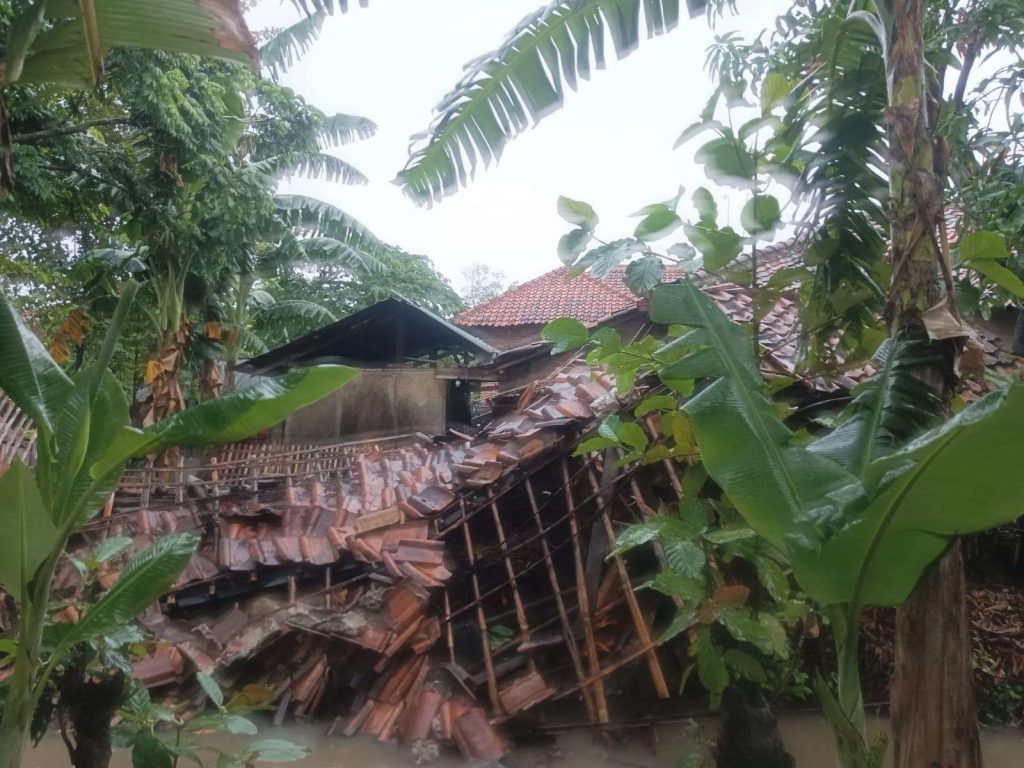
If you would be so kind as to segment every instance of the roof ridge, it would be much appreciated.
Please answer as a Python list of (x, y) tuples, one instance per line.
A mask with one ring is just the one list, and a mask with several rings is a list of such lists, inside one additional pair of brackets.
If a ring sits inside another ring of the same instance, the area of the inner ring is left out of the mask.
[(457, 324), (472, 324), (464, 318), (475, 313), (479, 313), (490, 307), (491, 305), (507, 299), (512, 295), (530, 286), (535, 283), (551, 276), (558, 272), (567, 268), (563, 266), (555, 268), (506, 290), (482, 302), (467, 308), (461, 312), (454, 318), (453, 322)]

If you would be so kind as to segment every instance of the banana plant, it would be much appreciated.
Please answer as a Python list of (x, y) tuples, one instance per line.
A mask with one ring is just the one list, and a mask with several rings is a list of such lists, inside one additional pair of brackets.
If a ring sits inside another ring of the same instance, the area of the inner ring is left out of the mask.
[(255, 43), (246, 25), (240, 3), (234, 1), (213, 3), (195, 0), (32, 0), (14, 20), (10, 27), (0, 84), (33, 83), (80, 88), (96, 85), (103, 76), (103, 58), (112, 47), (127, 46), (161, 49), (215, 57), (255, 64), (258, 56)]
[(922, 348), (898, 338), (891, 341), (882, 357), (880, 372), (859, 390), (835, 431), (804, 448), (775, 411), (743, 328), (735, 324), (692, 283), (658, 287), (652, 297), (651, 320), (693, 329), (666, 344), (687, 353), (661, 371), (662, 380), (714, 379), (685, 405), (705, 468), (750, 526), (789, 558), (801, 589), (821, 606), (831, 620), (838, 658), (838, 691), (835, 697), (822, 680), (816, 687), (835, 731), (841, 768), (877, 768), (884, 753), (884, 743), (867, 744), (857, 656), (859, 620), (863, 607), (903, 604), (927, 568), (948, 548), (955, 537), (1012, 522), (1024, 512), (1024, 476), (1019, 471), (1019, 436), (1024, 428), (1024, 384), (1016, 383), (981, 398), (944, 423), (938, 419), (934, 394), (912, 375)]
[(346, 383), (357, 371), (343, 366), (316, 366), (272, 380), (179, 413), (142, 430), (129, 423), (128, 402), (108, 367), (120, 332), (139, 285), (130, 280), (118, 305), (96, 361), (71, 378), (56, 364), (7, 298), (0, 299), (0, 389), (32, 419), (37, 431), (38, 459), (33, 470), (17, 460), (0, 477), (0, 529), (0, 586), (18, 602), (20, 618), (13, 668), (0, 727), (0, 768), (18, 768), (34, 710), (56, 665), (68, 650), (128, 622), (172, 585), (196, 548), (196, 539), (186, 535), (165, 537), (130, 561), (115, 585), (64, 635), (51, 653), (43, 654), (41, 644), (54, 571), (68, 538), (97, 513), (114, 489), (128, 460), (178, 446), (214, 444), (239, 440), (272, 426), (299, 408), (316, 401)]

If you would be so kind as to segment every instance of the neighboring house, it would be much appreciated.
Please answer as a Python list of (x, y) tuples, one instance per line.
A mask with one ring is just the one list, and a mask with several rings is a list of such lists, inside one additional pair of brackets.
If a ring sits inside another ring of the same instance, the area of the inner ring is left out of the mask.
[[(625, 267), (618, 267), (600, 279), (587, 272), (573, 276), (567, 267), (560, 267), (513, 288), (491, 299), (464, 311), (455, 318), (455, 324), (503, 352), (528, 346), (541, 340), (541, 332), (545, 324), (558, 317), (571, 317), (593, 327), (610, 323), (641, 308), (642, 301), (631, 293), (624, 280)], [(677, 267), (668, 267), (662, 282), (672, 282), (683, 278), (685, 273)]]
[(499, 350), (399, 295), (393, 296), (237, 366), (246, 377), (274, 375), (294, 367), (329, 362), (348, 364), (361, 369), (361, 375), (336, 392), (288, 417), (273, 435), (274, 441), (293, 444), (322, 443), (391, 437), (444, 434), (450, 426), (469, 424), (471, 420), (469, 391), (471, 383), (494, 376), (476, 366), (491, 361)]
[[(459, 314), (454, 322), (459, 327), (501, 351), (488, 367), (498, 375), (499, 390), (512, 389), (549, 373), (574, 355), (574, 351), (553, 357), (540, 335), (545, 324), (560, 317), (572, 317), (590, 328), (613, 327), (627, 340), (650, 328), (647, 301), (634, 295), (625, 284), (625, 266), (619, 266), (601, 278), (585, 273), (573, 276), (567, 267), (557, 268)], [(767, 373), (794, 375), (800, 354), (801, 328), (797, 288), (780, 292), (758, 320), (763, 365)], [(675, 266), (667, 266), (662, 282), (674, 282), (688, 277), (698, 283), (734, 322), (752, 321), (755, 291), (749, 287), (749, 256), (743, 255), (732, 264), (726, 274), (711, 274), (701, 269), (688, 273)], [(1017, 365), (1013, 356), (1015, 309), (994, 311), (990, 320), (975, 319), (975, 326), (985, 349), (985, 363), (994, 374), (1005, 375)], [(781, 270), (802, 265), (802, 250), (799, 241), (789, 240), (759, 249), (757, 286), (764, 286)], [(873, 371), (871, 364), (852, 370), (837, 371), (828, 376), (815, 376), (805, 382), (815, 389), (827, 391), (850, 388)], [(985, 389), (978, 381), (966, 381), (964, 387), (976, 395)]]

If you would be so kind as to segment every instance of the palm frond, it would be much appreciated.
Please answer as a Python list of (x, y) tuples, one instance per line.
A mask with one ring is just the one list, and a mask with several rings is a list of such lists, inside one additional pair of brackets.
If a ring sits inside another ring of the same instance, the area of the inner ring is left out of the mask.
[[(349, 0), (292, 0), (293, 5), (301, 11), (307, 14), (318, 13), (333, 14), (336, 10), (342, 13), (348, 12), (349, 6)], [(365, 9), (368, 5), (368, 0), (359, 0), (359, 6)]]
[(305, 255), (305, 263), (310, 264), (319, 264), (333, 266), (356, 271), (376, 273), (381, 273), (385, 271), (384, 265), (372, 255), (331, 237), (310, 237), (299, 241)]
[(803, 303), (803, 326), (809, 330), (808, 349), (811, 361), (830, 367), (840, 358), (871, 351), (860, 349), (864, 329), (875, 328), (888, 282), (888, 269), (884, 259), (888, 229), (887, 201), (885, 111), (887, 100), (885, 67), (869, 29), (852, 27), (836, 40), (827, 31), (811, 45), (833, 50), (834, 66), (820, 68), (808, 99), (799, 108), (810, 129), (804, 137), (796, 154), (805, 165), (794, 198), (804, 211), (802, 226), (807, 236), (803, 262), (815, 272)]
[(338, 318), (326, 308), (315, 302), (304, 300), (296, 299), (279, 301), (262, 309), (261, 314), (263, 320), (272, 323), (288, 323), (300, 319), (321, 324), (333, 322)]
[(244, 353), (250, 355), (266, 354), (270, 348), (260, 337), (248, 328), (241, 328), (239, 331), (239, 349)]
[(362, 116), (339, 113), (329, 116), (325, 116), (318, 129), (318, 139), (322, 147), (329, 147), (342, 145), (372, 137), (376, 132), (378, 127), (376, 123), (368, 118)]
[(321, 33), (326, 13), (315, 11), (294, 24), (282, 30), (259, 48), (261, 65), (268, 70), (275, 81), (281, 73), (285, 72), (310, 49)]
[(301, 155), (297, 155), (288, 162), (283, 162), (277, 173), (281, 177), (299, 176), (323, 179), (331, 182), (349, 185), (364, 185), (368, 183), (367, 177), (352, 165), (342, 159), (324, 152)]
[(588, 80), (592, 69), (605, 67), (605, 45), (609, 36), (617, 58), (630, 54), (640, 42), (643, 15), (648, 37), (664, 34), (679, 24), (679, 0), (564, 0), (553, 2), (526, 17), (513, 29), (499, 48), (466, 64), (465, 74), (452, 91), (437, 105), (431, 127), (423, 134), (415, 136), (409, 161), (395, 180), (414, 201), (427, 206), (456, 191), (473, 177), (480, 161), (486, 167), (499, 159), (506, 143), (563, 105), (564, 85), (575, 90), (579, 79)]
[(854, 389), (854, 399), (841, 415), (836, 429), (810, 446), (810, 450), (833, 460), (859, 477), (872, 461), (902, 446), (941, 419), (942, 402), (937, 392), (916, 375), (920, 370), (936, 364), (936, 352), (920, 341), (887, 339), (875, 356), (881, 366), (875, 375)]
[(370, 250), (384, 246), (373, 233), (355, 218), (333, 205), (315, 198), (302, 195), (280, 195), (275, 198), (278, 208), (278, 217), (299, 236), (314, 237), (330, 237), (354, 247)]

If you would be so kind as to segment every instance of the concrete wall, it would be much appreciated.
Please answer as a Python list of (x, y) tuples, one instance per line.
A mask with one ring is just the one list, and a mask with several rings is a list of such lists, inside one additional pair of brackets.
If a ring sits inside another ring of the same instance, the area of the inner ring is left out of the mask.
[(290, 443), (309, 443), (352, 440), (418, 431), (427, 434), (440, 434), (446, 430), (445, 417), (447, 381), (437, 379), (433, 369), (365, 369), (355, 378), (334, 394), (295, 413), (285, 422), (282, 439)]

